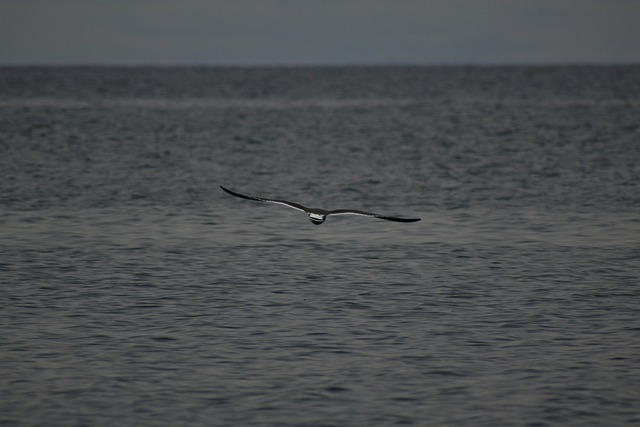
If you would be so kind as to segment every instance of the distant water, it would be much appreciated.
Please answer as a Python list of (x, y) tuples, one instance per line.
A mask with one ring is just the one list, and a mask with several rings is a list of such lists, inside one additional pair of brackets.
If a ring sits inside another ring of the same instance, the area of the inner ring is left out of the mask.
[[(640, 424), (640, 66), (484, 67), (396, 67), (330, 68), (0, 68), (0, 425), (261, 426), (607, 426)], [(390, 215), (421, 216), (421, 223), (402, 224), (361, 217), (332, 217), (317, 227), (296, 210), (234, 198), (220, 191), (219, 184), (243, 193), (282, 198), (324, 208), (360, 208)]]

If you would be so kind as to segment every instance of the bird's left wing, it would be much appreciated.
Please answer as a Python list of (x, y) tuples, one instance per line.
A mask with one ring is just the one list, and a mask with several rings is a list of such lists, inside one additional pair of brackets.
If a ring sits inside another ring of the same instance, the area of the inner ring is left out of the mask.
[(220, 186), (221, 189), (230, 194), (237, 197), (246, 199), (251, 200), (272, 203), (284, 205), (289, 207), (295, 209), (302, 211), (308, 210), (302, 205), (295, 203), (283, 200), (272, 199), (254, 196), (249, 196), (234, 192), (222, 186)]

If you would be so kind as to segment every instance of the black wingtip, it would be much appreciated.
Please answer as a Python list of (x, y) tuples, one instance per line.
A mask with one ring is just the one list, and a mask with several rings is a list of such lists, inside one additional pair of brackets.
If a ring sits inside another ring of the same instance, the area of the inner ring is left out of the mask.
[(220, 184), (220, 188), (227, 193), (236, 197), (246, 199), (248, 200), (259, 201), (263, 202), (267, 200), (253, 196), (249, 196), (238, 193), (235, 192), (226, 188), (221, 185)]
[(226, 188), (221, 185), (220, 184), (220, 188), (227, 193), (234, 196), (243, 198), (247, 198), (247, 196), (242, 195), (238, 193), (236, 193)]
[(391, 221), (400, 222), (416, 222), (421, 221), (421, 218), (383, 218)]
[(380, 215), (373, 215), (377, 218), (395, 222), (404, 222), (404, 223), (421, 221), (421, 218), (411, 218), (395, 217)]

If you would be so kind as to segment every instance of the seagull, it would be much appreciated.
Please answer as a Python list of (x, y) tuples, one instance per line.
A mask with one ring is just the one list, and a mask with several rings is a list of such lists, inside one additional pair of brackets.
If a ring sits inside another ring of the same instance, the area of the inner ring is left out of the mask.
[(250, 200), (279, 204), (307, 213), (309, 219), (313, 224), (318, 225), (324, 223), (328, 215), (357, 215), (374, 217), (375, 218), (398, 222), (413, 222), (420, 221), (422, 218), (401, 218), (382, 215), (359, 210), (347, 209), (327, 210), (316, 208), (309, 208), (297, 203), (281, 200), (253, 196), (249, 196), (234, 192), (222, 186), (219, 186), (222, 190), (234, 196)]

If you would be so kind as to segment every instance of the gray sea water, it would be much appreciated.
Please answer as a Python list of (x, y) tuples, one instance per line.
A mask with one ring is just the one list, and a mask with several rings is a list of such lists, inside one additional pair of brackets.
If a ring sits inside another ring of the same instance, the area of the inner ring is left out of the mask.
[[(65, 67), (0, 67), (0, 426), (390, 426), (607, 426), (640, 424), (640, 66), (392, 67), (151, 68)], [(221, 191), (219, 184), (245, 194), (285, 199), (317, 207), (366, 209), (382, 214), (421, 217), (422, 222), (403, 224), (356, 216), (331, 217), (318, 227), (294, 209), (235, 198)]]

